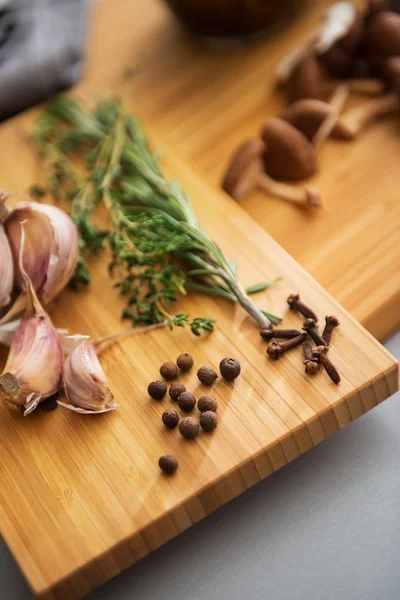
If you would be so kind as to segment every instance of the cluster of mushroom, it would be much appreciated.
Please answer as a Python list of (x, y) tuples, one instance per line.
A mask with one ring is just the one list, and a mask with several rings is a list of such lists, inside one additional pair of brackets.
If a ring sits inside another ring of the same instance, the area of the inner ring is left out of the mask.
[[(318, 168), (317, 151), (323, 141), (329, 137), (342, 140), (352, 140), (370, 123), (381, 117), (397, 114), (399, 110), (400, 70), (400, 3), (393, 0), (370, 0), (362, 13), (350, 2), (338, 2), (327, 10), (324, 24), (281, 62), (276, 73), (276, 84), (286, 92), (289, 105), (280, 117), (268, 118), (259, 135), (246, 141), (233, 153), (222, 183), (223, 189), (238, 201), (254, 188), (262, 189), (271, 195), (307, 207), (317, 207), (321, 205), (320, 191), (313, 186), (301, 188), (281, 181), (301, 181), (315, 174)], [(341, 113), (350, 92), (371, 96), (356, 107)]]

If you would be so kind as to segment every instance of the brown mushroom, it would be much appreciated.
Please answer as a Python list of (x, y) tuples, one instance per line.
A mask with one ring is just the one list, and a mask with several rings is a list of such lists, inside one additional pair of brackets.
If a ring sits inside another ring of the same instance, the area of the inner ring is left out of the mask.
[(233, 154), (222, 183), (222, 188), (235, 199), (238, 200), (244, 196), (254, 188), (262, 189), (272, 196), (297, 204), (307, 206), (318, 207), (321, 203), (319, 190), (313, 187), (305, 188), (299, 188), (283, 183), (275, 181), (264, 172), (262, 157), (266, 149), (264, 142), (258, 138), (253, 138), (244, 142)]
[(364, 19), (352, 2), (340, 2), (334, 4), (327, 10), (325, 21), (315, 45), (316, 52), (321, 62), (330, 74), (339, 77), (349, 77), (354, 71), (354, 54), (360, 45), (364, 34)]
[(366, 33), (366, 46), (367, 54), (374, 59), (382, 59), (391, 56), (400, 54), (400, 15), (392, 11), (382, 11), (373, 16), (368, 22)]
[(372, 99), (354, 108), (343, 114), (340, 120), (341, 126), (347, 133), (347, 139), (352, 140), (370, 123), (380, 118), (397, 114), (399, 111), (400, 105), (398, 93), (390, 92), (380, 98)]
[(368, 4), (366, 14), (366, 19), (368, 19), (380, 12), (390, 10), (389, 4), (388, 0), (368, 0)]
[(395, 90), (399, 90), (400, 86), (400, 56), (391, 56), (391, 57), (384, 59), (381, 64), (381, 68), (382, 76), (384, 80), (389, 88)]
[(302, 60), (297, 63), (292, 70), (285, 86), (289, 101), (289, 102), (293, 102), (299, 99), (306, 98), (321, 98), (321, 91), (322, 75), (321, 68), (313, 51), (309, 51), (309, 53), (304, 56)]
[(301, 180), (313, 175), (317, 170), (316, 152), (313, 146), (305, 135), (304, 135), (289, 123), (279, 118), (270, 118), (266, 122), (261, 132), (261, 138), (266, 143), (266, 147), (263, 157), (266, 172), (273, 177), (278, 179)]
[[(381, 79), (369, 77), (365, 77), (355, 78), (354, 77), (346, 80), (346, 85), (348, 86), (349, 92), (372, 97), (381, 96), (385, 90), (385, 84)], [(323, 93), (332, 93), (338, 85), (342, 84), (342, 80), (329, 79), (331, 80), (324, 81), (322, 85)]]

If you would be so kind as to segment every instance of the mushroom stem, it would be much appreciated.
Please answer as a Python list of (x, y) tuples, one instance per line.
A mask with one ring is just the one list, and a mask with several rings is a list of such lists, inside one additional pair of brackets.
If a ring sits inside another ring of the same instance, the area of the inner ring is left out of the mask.
[(397, 93), (391, 92), (380, 98), (372, 99), (350, 110), (341, 117), (341, 124), (343, 128), (347, 133), (347, 139), (354, 139), (362, 129), (375, 120), (381, 117), (393, 115), (399, 111), (399, 99)]
[(314, 135), (312, 142), (316, 149), (320, 147), (321, 145), (330, 135), (335, 126), (340, 114), (349, 95), (349, 86), (346, 84), (339, 84), (335, 90), (332, 96), (329, 104), (333, 107), (333, 111), (328, 115)]
[(260, 174), (257, 179), (256, 186), (274, 197), (287, 201), (291, 203), (308, 207), (321, 207), (321, 197), (319, 189), (313, 186), (307, 187), (297, 187), (281, 182), (279, 182), (271, 178), (266, 174)]
[(278, 64), (275, 71), (275, 80), (278, 87), (286, 83), (295, 67), (304, 59), (309, 52), (318, 36), (321, 29), (317, 29), (312, 33), (308, 39), (301, 42), (286, 55), (282, 59)]
[[(353, 78), (346, 81), (350, 93), (354, 93), (373, 97), (382, 96), (385, 90), (385, 86), (382, 80), (374, 78)], [(332, 80), (323, 81), (322, 88), (325, 93), (331, 93), (343, 82), (334, 79)]]

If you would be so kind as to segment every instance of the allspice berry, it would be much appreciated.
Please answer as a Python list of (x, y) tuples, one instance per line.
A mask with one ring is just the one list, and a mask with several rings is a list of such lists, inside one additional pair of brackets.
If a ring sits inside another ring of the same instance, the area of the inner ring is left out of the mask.
[(179, 426), (179, 430), (182, 436), (186, 439), (191, 440), (197, 437), (199, 433), (200, 429), (200, 425), (198, 421), (191, 417), (186, 417), (180, 422)]
[(162, 377), (168, 381), (172, 380), (176, 378), (178, 374), (178, 369), (175, 363), (171, 362), (165, 362), (160, 368), (160, 373)]
[(226, 381), (232, 381), (237, 378), (240, 374), (241, 368), (240, 364), (238, 360), (233, 358), (224, 358), (220, 363), (219, 367), (221, 375)]
[(184, 391), (178, 398), (178, 404), (181, 410), (185, 412), (191, 412), (195, 406), (196, 404), (196, 399), (193, 393), (189, 391)]
[(205, 384), (206, 385), (211, 385), (214, 383), (218, 376), (214, 368), (208, 365), (203, 365), (205, 366), (200, 367), (197, 373), (197, 376), (201, 383)]
[(200, 424), (203, 429), (207, 432), (210, 432), (214, 430), (217, 426), (218, 422), (216, 413), (211, 411), (207, 411), (203, 413), (202, 413), (200, 417)]
[(181, 371), (186, 372), (190, 371), (192, 368), (194, 363), (193, 359), (191, 355), (187, 353), (182, 353), (177, 359), (177, 365)]
[(179, 397), (182, 393), (186, 391), (186, 388), (184, 384), (180, 383), (172, 383), (169, 389), (169, 395), (173, 401), (177, 401)]
[(170, 455), (163, 455), (165, 456), (161, 456), (158, 462), (160, 468), (165, 474), (170, 475), (174, 474), (178, 468), (178, 462), (176, 458), (174, 456)]
[(165, 426), (169, 429), (173, 429), (178, 425), (179, 421), (179, 416), (176, 410), (172, 409), (167, 409), (163, 412), (162, 416), (162, 420)]
[(216, 399), (212, 396), (208, 395), (206, 395), (199, 398), (197, 406), (199, 411), (202, 413), (209, 411), (216, 412), (218, 404)]
[(152, 398), (156, 400), (161, 400), (165, 395), (167, 391), (167, 386), (164, 381), (158, 380), (150, 383), (148, 387), (148, 392), (151, 397)]

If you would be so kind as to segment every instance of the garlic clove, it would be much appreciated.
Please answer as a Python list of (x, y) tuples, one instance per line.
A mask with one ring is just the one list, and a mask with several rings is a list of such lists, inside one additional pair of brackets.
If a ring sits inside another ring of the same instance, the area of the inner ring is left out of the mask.
[(67, 401), (59, 404), (72, 410), (80, 409), (79, 412), (85, 411), (84, 415), (108, 411), (115, 409), (118, 405), (113, 402), (113, 395), (107, 383), (105, 375), (98, 358), (94, 341), (84, 341), (75, 348), (67, 357), (64, 362), (62, 377), (62, 388), (61, 392)]
[(11, 249), (3, 226), (0, 223), (0, 311), (10, 303), (14, 282), (14, 270)]
[[(23, 258), (23, 264), (36, 292), (46, 306), (56, 297), (68, 283), (74, 272), (79, 253), (79, 242), (77, 230), (69, 216), (63, 211), (55, 206), (30, 202), (17, 205), (11, 212), (5, 223), (6, 230), (14, 258), (16, 286), (23, 292), (23, 279), (18, 266), (18, 259), (20, 248), (21, 233), (20, 226), (21, 222), (26, 221), (25, 230), (25, 248)], [(22, 293), (17, 299), (7, 314), (1, 321), (3, 323), (15, 317), (26, 308), (26, 297)]]
[[(89, 339), (89, 335), (76, 334), (70, 335), (68, 329), (58, 329), (56, 331), (64, 354), (68, 354), (79, 344), (83, 341)], [(21, 319), (17, 319), (0, 325), (0, 344), (9, 347), (17, 329), (21, 322)]]
[(28, 414), (34, 410), (39, 402), (51, 396), (57, 391), (61, 378), (63, 355), (62, 349), (55, 329), (50, 319), (40, 303), (29, 278), (23, 267), (22, 259), (25, 245), (24, 223), (20, 223), (22, 231), (19, 260), (19, 268), (25, 285), (27, 302), (27, 308), (24, 316), (16, 330), (11, 342), (10, 350), (3, 373), (0, 377), (0, 395), (6, 403), (16, 406)]

